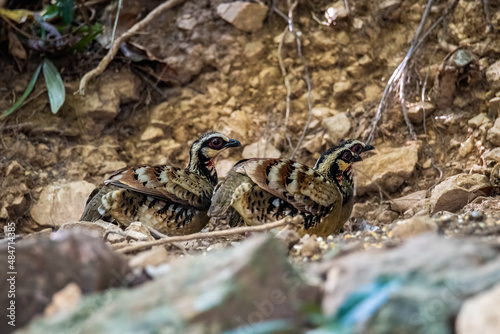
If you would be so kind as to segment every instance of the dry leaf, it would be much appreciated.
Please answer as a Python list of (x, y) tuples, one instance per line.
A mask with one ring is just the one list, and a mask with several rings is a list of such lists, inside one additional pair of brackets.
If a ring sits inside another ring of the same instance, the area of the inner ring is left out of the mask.
[(10, 30), (8, 34), (9, 44), (9, 51), (14, 57), (15, 58), (25, 60), (27, 59), (27, 54), (25, 49), (17, 37), (17, 35), (11, 31)]

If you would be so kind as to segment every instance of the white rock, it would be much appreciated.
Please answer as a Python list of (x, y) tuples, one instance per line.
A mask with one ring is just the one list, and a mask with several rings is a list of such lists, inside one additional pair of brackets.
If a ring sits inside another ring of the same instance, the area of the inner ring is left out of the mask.
[(83, 211), (87, 199), (89, 195), (95, 188), (94, 184), (84, 181), (68, 182), (66, 180), (47, 186), (43, 189), (37, 202), (31, 209), (31, 216), (37, 223), (43, 226), (53, 226), (58, 227), (67, 222), (74, 221), (78, 221)]
[(500, 333), (500, 307), (498, 301), (500, 298), (500, 284), (497, 284), (492, 288), (476, 295), (464, 302), (458, 314), (456, 322), (456, 330), (457, 334), (495, 334)]
[(488, 130), (487, 136), (487, 140), (496, 146), (500, 146), (500, 117), (498, 118), (497, 118), (492, 128)]
[(242, 153), (242, 157), (246, 159), (253, 158), (264, 158), (262, 157), (271, 158), (281, 158), (281, 152), (277, 149), (270, 143), (266, 142), (267, 141), (263, 139), (259, 141), (249, 145), (245, 146)]
[(196, 25), (197, 25), (198, 21), (196, 18), (189, 14), (185, 15), (184, 15), (178, 20), (177, 27), (180, 29), (186, 30), (190, 31), (193, 30)]
[(484, 158), (487, 160), (493, 160), (499, 162), (500, 162), (500, 147), (498, 147), (491, 150), (486, 151), (484, 154)]
[(112, 172), (125, 168), (127, 165), (125, 162), (121, 161), (104, 161), (102, 166), (99, 171), (99, 174), (104, 174)]
[(329, 117), (334, 115), (337, 113), (336, 111), (326, 107), (314, 107), (316, 108), (312, 108), (312, 112), (313, 116), (319, 118), (317, 119), (321, 119)]
[(248, 43), (248, 44), (245, 45), (244, 52), (245, 56), (250, 60), (257, 60), (262, 57), (265, 51), (265, 45), (259, 40)]
[(500, 88), (500, 60), (494, 63), (487, 68), (486, 73), (485, 72), (487, 81), (493, 89), (495, 89)]
[(148, 126), (144, 132), (142, 134), (140, 138), (141, 141), (149, 141), (154, 142), (164, 137), (164, 134), (163, 130), (157, 127), (152, 126)]
[(339, 81), (334, 84), (333, 91), (335, 97), (338, 97), (348, 92), (352, 89), (353, 85), (352, 81), (350, 80), (345, 80), (343, 81)]
[(262, 4), (238, 1), (239, 2), (223, 3), (217, 7), (217, 13), (220, 17), (234, 26), (238, 29), (248, 32), (252, 32), (261, 28), (264, 19), (268, 10), (268, 7)]
[(481, 113), (472, 118), (468, 121), (468, 125), (475, 128), (479, 128), (483, 125), (485, 125), (489, 123), (491, 123), (491, 121), (488, 116), (484, 113)]
[(339, 113), (337, 115), (323, 119), (322, 124), (323, 126), (334, 143), (338, 142), (339, 139), (344, 139), (350, 131), (351, 127), (351, 122), (345, 113)]
[(424, 105), (420, 102), (415, 102), (417, 103), (411, 103), (407, 105), (407, 108), (408, 116), (412, 123), (417, 124), (421, 124), (423, 121), (424, 109), (426, 117), (430, 115), (434, 112), (436, 108), (435, 107), (432, 103), (428, 102), (424, 102)]
[(489, 106), (490, 114), (494, 117), (500, 117), (500, 97), (493, 97), (489, 102)]
[(281, 74), (280, 70), (276, 67), (267, 67), (262, 70), (259, 74), (259, 79), (261, 84), (266, 86), (266, 87), (271, 83), (277, 82), (279, 78), (280, 80), (281, 78)]

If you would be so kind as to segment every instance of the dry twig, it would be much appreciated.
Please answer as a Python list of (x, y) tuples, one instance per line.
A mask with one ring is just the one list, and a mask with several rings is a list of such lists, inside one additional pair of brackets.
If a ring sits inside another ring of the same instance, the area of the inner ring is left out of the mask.
[(168, 243), (179, 242), (203, 238), (220, 237), (252, 232), (264, 231), (290, 224), (297, 225), (301, 219), (300, 217), (287, 217), (276, 222), (261, 225), (235, 228), (224, 230), (203, 233), (203, 232), (180, 236), (167, 237), (152, 241), (144, 242), (139, 242), (133, 245), (118, 249), (117, 252), (122, 253), (130, 253), (150, 248), (154, 246), (167, 244)]
[(447, 15), (453, 11), (458, 3), (458, 0), (455, 0), (444, 12), (438, 20), (422, 35), (423, 28), (427, 19), (429, 13), (432, 6), (433, 0), (428, 0), (427, 4), (416, 32), (406, 56), (393, 73), (388, 82), (385, 88), (375, 116), (372, 122), (372, 129), (366, 141), (370, 144), (372, 142), (379, 122), (382, 117), (385, 106), (390, 93), (397, 87), (399, 88), (400, 100), (402, 104), (405, 121), (413, 138), (415, 138), (415, 135), (412, 123), (410, 122), (406, 111), (404, 89), (404, 82), (409, 63), (412, 58), (423, 42), (434, 29)]
[(122, 43), (132, 36), (139, 32), (141, 30), (149, 23), (155, 19), (165, 11), (170, 9), (184, 2), (186, 0), (168, 0), (157, 7), (148, 14), (145, 18), (138, 22), (114, 41), (110, 49), (106, 55), (100, 62), (96, 68), (85, 74), (81, 80), (79, 90), (75, 92), (85, 96), (85, 91), (90, 80), (101, 74), (106, 68), (118, 51)]
[[(288, 16), (275, 7), (273, 9), (275, 12), (287, 21), (287, 28), (285, 31), (283, 38), (283, 40), (288, 32), (293, 33), (296, 42), (298, 55), (304, 68), (304, 72), (305, 80), (307, 85), (308, 93), (308, 105), (309, 115), (300, 138), (297, 144), (290, 157), (290, 159), (293, 159), (301, 145), (304, 139), (310, 124), (312, 117), (312, 101), (311, 96), (312, 90), (312, 86), (310, 78), (308, 66), (304, 56), (302, 52), (302, 43), (299, 35), (293, 24), (293, 12), (297, 5), (298, 5), (298, 1), (291, 3), (288, 0), (289, 7)], [(287, 115), (289, 112), (289, 83), (288, 81), (287, 92)], [(281, 49), (282, 43), (280, 43), (279, 52), (279, 57), (281, 57)], [(283, 74), (285, 78), (285, 86), (287, 83), (287, 77), (285, 76), (286, 70)], [(280, 67), (282, 65), (280, 62)], [(288, 120), (286, 118), (286, 123)], [(283, 67), (282, 70), (283, 73)]]

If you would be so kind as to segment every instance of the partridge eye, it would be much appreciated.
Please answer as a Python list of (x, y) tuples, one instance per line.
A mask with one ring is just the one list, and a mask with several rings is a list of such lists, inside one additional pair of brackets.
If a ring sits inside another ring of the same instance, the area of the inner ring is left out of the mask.
[(220, 149), (223, 144), (223, 140), (221, 138), (217, 137), (215, 138), (213, 138), (209, 143), (209, 147), (213, 149)]
[(355, 144), (357, 145), (353, 146), (352, 151), (355, 153), (361, 153), (363, 148), (360, 144)]
[(345, 152), (344, 154), (343, 152), (342, 159), (345, 160), (350, 160), (352, 158), (352, 154), (349, 152)]

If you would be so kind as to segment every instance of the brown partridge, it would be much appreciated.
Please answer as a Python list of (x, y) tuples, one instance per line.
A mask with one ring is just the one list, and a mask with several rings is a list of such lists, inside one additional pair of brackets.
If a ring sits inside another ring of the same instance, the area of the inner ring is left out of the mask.
[(122, 225), (127, 226), (132, 222), (139, 221), (163, 233), (172, 235), (198, 232), (207, 224), (209, 219), (207, 213), (214, 188), (217, 183), (217, 175), (214, 163), (217, 156), (227, 148), (241, 146), (240, 142), (217, 132), (210, 132), (204, 134), (193, 143), (190, 152), (190, 159), (186, 169), (164, 165), (154, 166), (149, 165), (129, 167), (115, 172), (109, 179), (104, 182), (104, 186), (93, 191), (88, 200), (81, 218), (82, 221), (94, 221), (98, 219), (113, 220)]
[(314, 168), (286, 159), (254, 159), (244, 160), (236, 164), (228, 174), (225, 180), (218, 185), (212, 199), (212, 204), (208, 215), (217, 218), (226, 218), (232, 226), (242, 220), (248, 225), (255, 225), (277, 220), (287, 216), (301, 215), (304, 219), (304, 223), (298, 233), (302, 235), (307, 233), (322, 236), (327, 236), (338, 231), (347, 219), (352, 209), (352, 163), (362, 160), (358, 153), (374, 148), (359, 141), (348, 140), (342, 142), (323, 153)]

